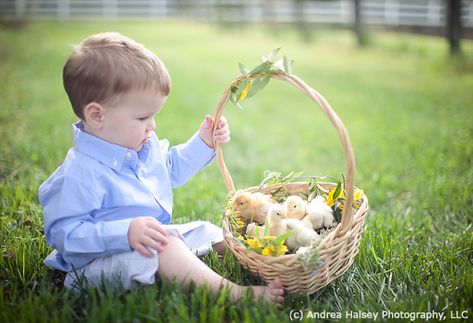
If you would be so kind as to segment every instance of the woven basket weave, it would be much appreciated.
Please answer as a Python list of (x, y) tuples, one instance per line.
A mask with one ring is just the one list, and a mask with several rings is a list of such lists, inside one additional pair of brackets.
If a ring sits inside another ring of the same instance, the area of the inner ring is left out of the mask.
[[(363, 224), (369, 207), (367, 197), (363, 194), (360, 207), (353, 214), (352, 207), (344, 207), (341, 223), (322, 240), (318, 247), (321, 264), (315, 271), (307, 271), (298, 261), (299, 254), (289, 254), (277, 257), (265, 256), (248, 250), (234, 237), (233, 233), (229, 228), (228, 211), (223, 216), (223, 228), (225, 243), (242, 265), (267, 281), (271, 281), (278, 277), (282, 280), (286, 292), (311, 294), (322, 288), (341, 275), (349, 268), (357, 254), (363, 228)], [(270, 77), (290, 83), (317, 104), (327, 116), (336, 129), (341, 141), (346, 160), (346, 178), (345, 183), (346, 193), (345, 205), (352, 205), (353, 201), (355, 166), (355, 159), (348, 134), (342, 122), (324, 98), (316, 91), (296, 76), (270, 71)], [(235, 195), (235, 187), (231, 176), (225, 164), (221, 147), (215, 143), (217, 163), (230, 196)], [(230, 86), (228, 86), (217, 105), (214, 119), (215, 131), (230, 95)], [(286, 184), (287, 191), (292, 195), (301, 195), (308, 192), (309, 182), (298, 182)], [(271, 186), (263, 187), (260, 192), (268, 194), (280, 188), (281, 184), (276, 184)], [(323, 187), (330, 190), (335, 187), (336, 183), (322, 183)], [(244, 75), (239, 75), (230, 84), (248, 77)], [(251, 192), (257, 191), (258, 187), (252, 187), (244, 190)], [(255, 77), (250, 75), (250, 79)]]

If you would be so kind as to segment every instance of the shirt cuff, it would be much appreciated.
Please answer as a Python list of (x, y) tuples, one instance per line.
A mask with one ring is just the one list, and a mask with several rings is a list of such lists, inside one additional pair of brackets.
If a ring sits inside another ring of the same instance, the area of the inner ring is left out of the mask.
[(187, 142), (185, 147), (185, 151), (186, 155), (196, 163), (204, 167), (208, 165), (214, 159), (215, 155), (215, 150), (207, 145), (201, 138), (198, 133), (195, 133)]
[(119, 220), (107, 222), (103, 222), (103, 239), (106, 250), (115, 250), (123, 252), (132, 251), (129, 243), (128, 236), (128, 232), (130, 224), (133, 218)]

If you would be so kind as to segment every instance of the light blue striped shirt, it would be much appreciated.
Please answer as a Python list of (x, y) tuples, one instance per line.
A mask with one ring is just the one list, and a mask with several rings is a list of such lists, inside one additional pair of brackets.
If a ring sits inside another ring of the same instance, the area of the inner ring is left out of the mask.
[(170, 224), (173, 204), (172, 189), (183, 184), (212, 161), (215, 155), (214, 150), (207, 146), (196, 133), (187, 143), (169, 148), (169, 141), (159, 140), (155, 133), (139, 152), (120, 146), (109, 143), (85, 132), (81, 121), (73, 125), (74, 147), (70, 149), (63, 163), (39, 188), (39, 199), (44, 209), (44, 231), (48, 244), (55, 249), (44, 261), (49, 267), (69, 272), (75, 268), (80, 268), (97, 258), (125, 252), (131, 251), (128, 239), (128, 229), (132, 218), (140, 216), (153, 216), (164, 224)]

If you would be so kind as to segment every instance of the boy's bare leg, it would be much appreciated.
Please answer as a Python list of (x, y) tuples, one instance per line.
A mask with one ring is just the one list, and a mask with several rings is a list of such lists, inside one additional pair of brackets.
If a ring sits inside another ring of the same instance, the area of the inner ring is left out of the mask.
[[(169, 279), (175, 279), (182, 284), (186, 285), (192, 281), (196, 284), (201, 286), (207, 284), (214, 293), (218, 293), (222, 286), (228, 287), (230, 291), (230, 299), (237, 300), (243, 296), (248, 287), (238, 285), (229, 281), (215, 272), (192, 253), (182, 240), (171, 233), (168, 237), (168, 243), (164, 248), (164, 250), (158, 253), (159, 259), (159, 263), (158, 274)], [(284, 292), (281, 281), (276, 279), (267, 286), (252, 286), (255, 297), (262, 298), (277, 304), (282, 304), (284, 300), (283, 296)]]

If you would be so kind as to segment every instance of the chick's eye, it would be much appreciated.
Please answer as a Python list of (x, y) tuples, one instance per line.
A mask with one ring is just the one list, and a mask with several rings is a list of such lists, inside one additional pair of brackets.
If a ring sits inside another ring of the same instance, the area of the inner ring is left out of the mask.
[(297, 205), (294, 205), (293, 208), (297, 208)]

